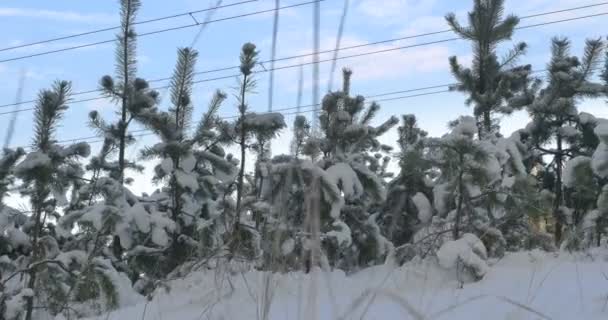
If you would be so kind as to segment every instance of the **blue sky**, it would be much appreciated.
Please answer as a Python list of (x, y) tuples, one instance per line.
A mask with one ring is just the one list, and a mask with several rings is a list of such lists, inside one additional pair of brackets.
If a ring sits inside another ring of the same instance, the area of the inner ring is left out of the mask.
[[(0, 4), (0, 48), (117, 25), (118, 19), (118, 2), (109, 0), (88, 1), (76, 0), (4, 0)], [(353, 93), (368, 95), (453, 82), (448, 69), (448, 56), (457, 55), (464, 61), (470, 60), (470, 46), (461, 40), (338, 61), (338, 68), (349, 67), (354, 70)], [(463, 18), (473, 1), (422, 0), (352, 0), (342, 43), (346, 46), (446, 29), (443, 17), (447, 12), (454, 12)], [(14, 102), (19, 76), (23, 69), (26, 75), (23, 99), (29, 100), (36, 96), (36, 92), (56, 79), (72, 80), (74, 91), (95, 89), (100, 77), (114, 71), (113, 43), (0, 64), (0, 105)], [(262, 60), (269, 60), (272, 32), (272, 13), (209, 24), (196, 45), (200, 53), (198, 71), (237, 65), (240, 46), (248, 41), (258, 44)], [(515, 34), (514, 41), (526, 41), (531, 48), (521, 63), (531, 63), (534, 69), (543, 69), (549, 57), (550, 38), (557, 35), (569, 37), (573, 43), (573, 52), (581, 54), (585, 38), (606, 36), (607, 16), (523, 30)], [(420, 125), (434, 135), (444, 134), (447, 122), (462, 114), (470, 114), (471, 110), (463, 104), (464, 96), (457, 92), (380, 103), (383, 108), (377, 120), (381, 122), (393, 114), (414, 113), (419, 119)], [(198, 31), (196, 27), (139, 38), (139, 76), (148, 79), (164, 78), (171, 75), (177, 48), (189, 45)], [(311, 52), (312, 46), (312, 4), (281, 11), (277, 57), (282, 57)], [(72, 104), (57, 135), (60, 140), (92, 136), (93, 132), (86, 127), (87, 112), (96, 109), (111, 118), (116, 107), (104, 100)], [(217, 0), (184, 0), (162, 1), (144, 0), (139, 19), (144, 20), (208, 7)], [(600, 1), (566, 0), (507, 0), (507, 11), (521, 16), (591, 4)], [(327, 0), (322, 3), (321, 48), (328, 49), (334, 48), (343, 0)], [(115, 35), (111, 31), (22, 49), (0, 52), (0, 60), (71, 46), (112, 39)], [(292, 107), (296, 104), (298, 68), (276, 71), (275, 108)], [(204, 112), (211, 93), (217, 88), (230, 92), (236, 83), (234, 79), (199, 83), (195, 89), (195, 118)], [(252, 3), (216, 10), (213, 20), (273, 8), (274, 0), (259, 0)], [(432, 36), (344, 51), (343, 56), (450, 38), (452, 33)], [(31, 112), (21, 112), (17, 120), (17, 131), (12, 145), (27, 145), (31, 139), (32, 125)], [(608, 11), (607, 5), (583, 10), (523, 20), (521, 26)], [(252, 110), (263, 111), (267, 110), (268, 74), (258, 74), (258, 94), (249, 101)], [(193, 23), (189, 16), (137, 26), (137, 31), (141, 33)], [(506, 134), (527, 124), (526, 114), (520, 113), (504, 119), (502, 125)], [(603, 116), (608, 115), (604, 100), (582, 102), (581, 109)], [(303, 104), (311, 104), (311, 67), (305, 67), (305, 88)], [(275, 143), (274, 152), (286, 152), (290, 135), (287, 129)], [(230, 100), (222, 107), (221, 114), (228, 116), (236, 114), (236, 101)], [(196, 80), (232, 75), (234, 70), (200, 75)], [(135, 148), (155, 142), (153, 137), (146, 137), (127, 153), (132, 157), (136, 156)], [(321, 65), (324, 91), (329, 73), (329, 62)], [(276, 63), (277, 67), (311, 61), (303, 58)], [(0, 129), (7, 126), (11, 115), (0, 115)], [(308, 0), (281, 0), (283, 6), (300, 3)], [(393, 144), (397, 134), (393, 131), (383, 140)], [(204, 20), (205, 12), (195, 15), (199, 21)], [(96, 97), (92, 94), (75, 97), (77, 99)], [(513, 44), (505, 43), (500, 50), (508, 49)], [(10, 111), (14, 107), (0, 108), (0, 112)], [(287, 116), (287, 123), (293, 122), (293, 116)], [(225, 5), (240, 0), (225, 0)], [(165, 85), (163, 81), (153, 85)], [(323, 54), (322, 59), (331, 58)]]

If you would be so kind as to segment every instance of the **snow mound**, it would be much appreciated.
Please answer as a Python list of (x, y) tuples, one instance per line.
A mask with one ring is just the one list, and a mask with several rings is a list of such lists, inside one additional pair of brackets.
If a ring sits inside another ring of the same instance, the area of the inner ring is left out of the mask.
[[(299, 273), (271, 274), (255, 271), (241, 271), (231, 274), (225, 267), (211, 270), (205, 268), (169, 282), (162, 288), (158, 289), (149, 301), (141, 300), (135, 304), (90, 319), (128, 320), (133, 319), (258, 319), (261, 302), (256, 297), (271, 289), (272, 298), (267, 320), (321, 319), (435, 319), (439, 320), (502, 319), (605, 320), (608, 313), (604, 307), (608, 285), (599, 271), (606, 262), (608, 252), (604, 251), (592, 253), (594, 259), (586, 259), (579, 255), (564, 253), (557, 255), (540, 251), (509, 253), (490, 268), (482, 280), (461, 286), (452, 270), (443, 269), (432, 259), (412, 261), (400, 267), (389, 265), (371, 267), (347, 276), (340, 270), (310, 274)], [(311, 303), (316, 303), (318, 311), (311, 310)], [(16, 303), (22, 297), (13, 297)], [(581, 292), (575, 288), (585, 288)]]
[(458, 268), (460, 264), (471, 269), (474, 274), (477, 278), (482, 278), (488, 271), (488, 266), (486, 262), (487, 258), (487, 252), (485, 247), (481, 240), (475, 235), (467, 233), (463, 235), (460, 239), (453, 241), (449, 241), (443, 244), (437, 252), (439, 263), (443, 268), (449, 269)]

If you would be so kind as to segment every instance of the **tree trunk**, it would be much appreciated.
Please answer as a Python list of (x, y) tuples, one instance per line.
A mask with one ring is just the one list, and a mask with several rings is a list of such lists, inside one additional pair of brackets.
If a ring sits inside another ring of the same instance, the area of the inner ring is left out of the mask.
[[(123, 39), (122, 58), (124, 62), (123, 71), (122, 69), (124, 79), (122, 97), (121, 115), (120, 134), (119, 156), (118, 160), (119, 164), (119, 180), (121, 184), (124, 183), (125, 157), (127, 124), (127, 112), (129, 88), (129, 62), (128, 39), (130, 31), (130, 20), (128, 18), (122, 35)], [(127, 17), (130, 17), (131, 4), (129, 3), (127, 6), (129, 12), (125, 13)]]
[(559, 214), (559, 210), (562, 204), (562, 200), (563, 196), (562, 191), (562, 164), (563, 160), (562, 149), (562, 137), (558, 133), (557, 138), (557, 151), (555, 164), (556, 176), (555, 195), (555, 199), (553, 211), (553, 215), (555, 220), (555, 231), (554, 229), (555, 242), (558, 247), (561, 242), (562, 234), (562, 223), (561, 218)]
[(458, 194), (457, 208), (454, 226), (453, 231), (453, 240), (457, 240), (459, 237), (460, 229), (460, 225), (462, 212), (462, 208), (464, 200), (464, 185), (463, 180), (464, 172), (462, 168), (464, 164), (464, 157), (460, 154), (460, 171), (458, 177), (458, 190), (459, 196)]
[[(179, 214), (180, 216), (182, 206), (181, 201), (181, 191), (174, 173), (171, 179), (172, 199), (172, 220), (174, 221), (176, 228), (172, 235), (172, 241), (170, 251), (171, 260), (168, 272), (172, 271), (173, 268), (181, 264), (184, 260), (185, 251), (185, 247), (178, 243), (179, 236), (183, 231), (182, 225), (180, 223)], [(173, 162), (173, 169), (176, 170), (179, 168), (179, 157), (174, 157)]]
[(488, 110), (487, 110), (483, 112), (483, 119), (484, 135), (482, 138), (488, 137), (491, 135), (492, 131), (492, 125), (491, 112)]
[[(38, 261), (39, 257), (39, 239), (41, 231), (42, 205), (43, 200), (41, 195), (42, 193), (39, 186), (36, 186), (37, 191), (36, 194), (36, 198), (34, 201), (38, 202), (35, 207), (34, 223), (34, 228), (32, 238), (32, 258), (29, 265), (34, 265)], [(32, 267), (29, 271), (29, 277), (27, 287), (30, 291), (31, 289), (35, 296), (36, 290), (35, 286), (36, 284), (37, 272), (36, 267)], [(34, 296), (28, 296), (26, 299), (26, 313), (25, 320), (32, 320), (32, 317), (34, 305)]]
[(242, 201), (243, 194), (244, 174), (245, 170), (246, 150), (246, 139), (245, 116), (245, 97), (246, 91), (247, 75), (243, 75), (243, 82), (241, 92), (240, 120), (241, 130), (239, 145), (240, 143), (241, 155), (241, 160), (237, 183), (237, 195), (236, 214), (234, 226), (234, 230), (235, 236), (239, 230)]

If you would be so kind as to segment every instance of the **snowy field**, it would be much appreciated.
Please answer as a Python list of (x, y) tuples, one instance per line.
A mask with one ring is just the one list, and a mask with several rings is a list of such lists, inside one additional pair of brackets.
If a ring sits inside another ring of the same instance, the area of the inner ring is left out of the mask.
[[(136, 304), (93, 319), (199, 320), (208, 319), (262, 319), (264, 288), (269, 287), (268, 296), (272, 296), (269, 320), (316, 319), (488, 319), (507, 320), (540, 319), (608, 319), (608, 251), (598, 251), (587, 254), (557, 254), (533, 251), (509, 254), (494, 263), (482, 281), (474, 283), (466, 283), (461, 287), (454, 270), (444, 270), (433, 260), (410, 262), (401, 267), (378, 266), (347, 276), (342, 272), (318, 273), (317, 281), (312, 280), (312, 276), (303, 274), (270, 275), (252, 271), (229, 273), (216, 271), (197, 272), (183, 279), (174, 280), (168, 283), (168, 291), (160, 290), (150, 302), (142, 299)], [(315, 292), (317, 297), (318, 317), (314, 317), (315, 301), (309, 297)]]

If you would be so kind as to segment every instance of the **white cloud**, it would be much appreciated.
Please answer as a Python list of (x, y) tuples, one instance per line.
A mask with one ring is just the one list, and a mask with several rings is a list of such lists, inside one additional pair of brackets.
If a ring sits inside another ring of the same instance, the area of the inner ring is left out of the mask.
[[(362, 54), (362, 56), (337, 60), (337, 71), (334, 76), (335, 84), (339, 83), (341, 67), (352, 67), (357, 81), (386, 81), (406, 78), (412, 75), (424, 73), (430, 73), (439, 71), (448, 72), (448, 59), (451, 54), (449, 48), (443, 45), (436, 45), (414, 48), (398, 49), (404, 43), (392, 43), (363, 47), (341, 51), (338, 57), (344, 57)], [(276, 83), (286, 83), (288, 90), (293, 91), (297, 90), (297, 69), (291, 72), (280, 73), (276, 74), (281, 79)], [(344, 36), (341, 47), (364, 45), (369, 42), (354, 36)], [(321, 84), (322, 88), (327, 84), (329, 77), (329, 68), (331, 62), (321, 63)], [(289, 60), (275, 66), (279, 68), (283, 65), (291, 65), (299, 63), (306, 63), (312, 61), (312, 57), (307, 57), (299, 61)], [(322, 42), (321, 48), (330, 48), (335, 46), (335, 39), (327, 36)], [(302, 49), (293, 51), (294, 55), (310, 53), (310, 49)], [(310, 77), (306, 76), (303, 88), (311, 88)], [(333, 53), (321, 55), (320, 60), (327, 60), (332, 58)], [(363, 54), (379, 51), (387, 51), (380, 53), (368, 55)]]
[[(444, 17), (440, 16), (426, 15), (428, 16), (421, 16), (416, 18), (409, 23), (407, 27), (402, 30), (399, 34), (403, 36), (412, 36), (427, 33), (448, 30), (449, 28)], [(447, 34), (451, 36), (454, 34)]]
[(70, 11), (58, 11), (41, 9), (9, 8), (0, 8), (0, 17), (10, 17), (27, 18), (42, 19), (67, 22), (92, 23), (110, 23), (116, 21), (115, 15), (103, 14), (86, 14)]
[(388, 23), (401, 22), (408, 18), (412, 18), (419, 15), (430, 13), (435, 4), (436, 0), (384, 0), (380, 1), (376, 0), (361, 0), (357, 8), (360, 13), (369, 17), (374, 21), (382, 23)]

